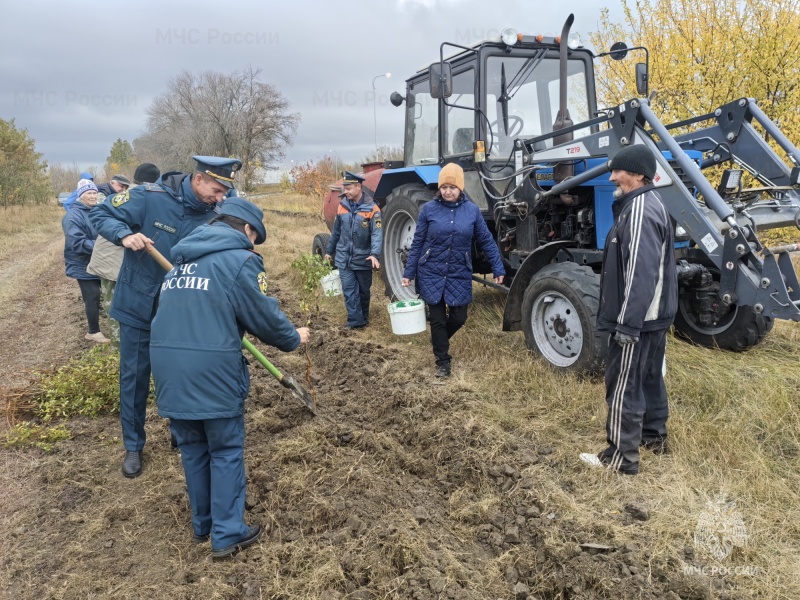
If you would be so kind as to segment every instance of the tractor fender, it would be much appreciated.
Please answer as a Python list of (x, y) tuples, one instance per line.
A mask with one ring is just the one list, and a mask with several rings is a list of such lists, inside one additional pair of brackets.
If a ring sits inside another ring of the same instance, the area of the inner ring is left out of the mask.
[(437, 184), (439, 175), (441, 168), (439, 165), (420, 165), (415, 166), (383, 170), (379, 181), (375, 189), (374, 197), (382, 209), (386, 201), (385, 200), (394, 189), (402, 185), (413, 183), (421, 183), (426, 186)]
[(560, 250), (574, 247), (574, 241), (569, 241), (554, 242), (540, 247), (531, 253), (524, 261), (514, 275), (507, 298), (504, 313), (502, 331), (522, 331), (522, 305), (525, 292), (533, 276), (544, 267), (552, 262)]

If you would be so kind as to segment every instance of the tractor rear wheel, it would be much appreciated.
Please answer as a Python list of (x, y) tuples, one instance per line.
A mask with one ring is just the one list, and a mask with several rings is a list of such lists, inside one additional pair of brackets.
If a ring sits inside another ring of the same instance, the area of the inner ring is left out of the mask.
[(407, 184), (398, 187), (389, 194), (382, 212), (383, 232), (383, 243), (381, 275), (385, 285), (385, 292), (388, 297), (398, 300), (406, 300), (418, 298), (414, 286), (402, 287), (401, 282), (415, 232), (421, 206), (432, 198), (433, 193), (421, 184)]
[(596, 321), (599, 308), (600, 276), (594, 273), (591, 268), (571, 263), (549, 264), (534, 275), (523, 297), (522, 312), (523, 330), (527, 347), (540, 355), (554, 367), (577, 372), (598, 372), (603, 369), (608, 348), (608, 334), (596, 332)]
[(677, 314), (675, 320), (675, 330), (678, 335), (696, 344), (701, 346), (739, 352), (745, 351), (759, 344), (773, 327), (774, 323), (772, 318), (757, 314), (748, 306), (733, 306), (727, 314), (714, 326), (709, 326), (699, 323), (696, 314), (692, 308), (691, 296), (687, 293), (681, 293), (679, 297)]

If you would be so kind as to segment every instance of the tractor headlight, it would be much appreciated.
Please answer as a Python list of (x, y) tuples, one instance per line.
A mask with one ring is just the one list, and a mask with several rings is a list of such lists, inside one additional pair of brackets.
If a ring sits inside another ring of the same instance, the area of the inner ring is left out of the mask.
[(718, 189), (718, 192), (723, 195), (729, 195), (734, 194), (741, 189), (743, 171), (738, 169), (726, 169), (723, 173)]
[(567, 44), (569, 48), (574, 50), (583, 46), (581, 38), (579, 33), (575, 32), (570, 32), (568, 36)]
[(506, 28), (501, 31), (501, 41), (508, 46), (512, 46), (517, 43), (518, 39), (517, 31), (511, 28)]

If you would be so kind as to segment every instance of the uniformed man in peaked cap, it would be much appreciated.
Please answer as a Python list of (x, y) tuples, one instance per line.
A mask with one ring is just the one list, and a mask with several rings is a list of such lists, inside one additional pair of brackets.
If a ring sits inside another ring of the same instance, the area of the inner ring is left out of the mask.
[(193, 155), (197, 165), (193, 173), (165, 172), (155, 184), (145, 184), (114, 195), (90, 213), (90, 219), (100, 235), (126, 249), (109, 315), (120, 323), (120, 414), (125, 452), (122, 468), (124, 477), (135, 478), (141, 474), (145, 431), (146, 403), (150, 386), (150, 325), (156, 311), (160, 287), (165, 275), (164, 270), (144, 249), (151, 244), (163, 255), (169, 256), (173, 246), (196, 228), (214, 216), (214, 208), (233, 187), (235, 173), (243, 166), (239, 159)]
[(335, 252), (335, 265), (339, 272), (348, 315), (347, 326), (352, 329), (361, 329), (369, 324), (370, 290), (372, 282), (372, 269), (379, 269), (382, 246), (382, 231), (381, 212), (371, 193), (362, 187), (364, 178), (349, 171), (342, 171), (342, 197), (326, 251), (326, 259), (330, 259)]

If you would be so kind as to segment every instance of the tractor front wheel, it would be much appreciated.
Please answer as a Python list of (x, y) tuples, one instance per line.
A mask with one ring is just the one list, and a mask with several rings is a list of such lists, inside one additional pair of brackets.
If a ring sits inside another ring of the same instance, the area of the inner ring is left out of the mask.
[(732, 306), (729, 311), (717, 324), (710, 326), (700, 323), (692, 307), (691, 293), (682, 292), (679, 297), (678, 308), (675, 320), (675, 330), (678, 335), (696, 344), (701, 346), (739, 352), (745, 351), (759, 344), (773, 327), (774, 323), (772, 318), (757, 314), (748, 306)]

